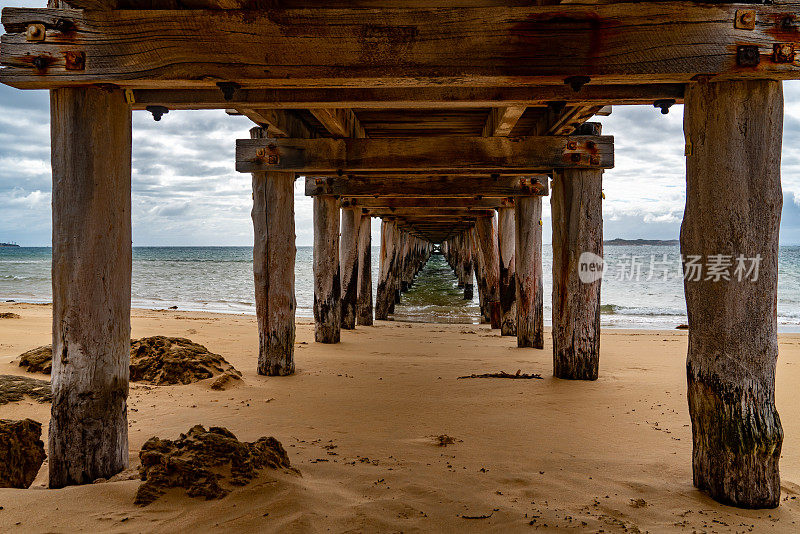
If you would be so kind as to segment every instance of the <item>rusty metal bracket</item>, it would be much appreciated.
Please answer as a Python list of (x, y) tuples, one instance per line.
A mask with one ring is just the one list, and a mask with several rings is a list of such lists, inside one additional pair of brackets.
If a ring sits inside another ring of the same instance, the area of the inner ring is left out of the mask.
[(754, 67), (759, 65), (760, 61), (760, 56), (759, 47), (756, 45), (741, 45), (737, 47), (737, 65), (744, 67)]
[(756, 14), (754, 10), (749, 10), (741, 9), (736, 11), (735, 18), (734, 27), (738, 29), (753, 30), (755, 29), (756, 18)]
[(793, 43), (777, 43), (773, 45), (773, 53), (772, 60), (776, 63), (793, 63), (795, 59), (795, 48)]
[(587, 84), (591, 81), (590, 77), (586, 76), (570, 76), (565, 79), (564, 82), (567, 86), (568, 84), (574, 92), (579, 92), (583, 86)]

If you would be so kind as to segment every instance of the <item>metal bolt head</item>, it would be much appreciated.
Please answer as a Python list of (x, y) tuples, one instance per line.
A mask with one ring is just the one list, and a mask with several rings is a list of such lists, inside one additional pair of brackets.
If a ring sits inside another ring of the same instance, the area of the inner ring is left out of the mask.
[(591, 165), (598, 165), (600, 164), (600, 160), (599, 156), (595, 155), (591, 155), (593, 156), (590, 156), (589, 161)]
[(26, 33), (26, 41), (33, 42), (41, 42), (45, 40), (46, 34), (45, 28), (43, 24), (31, 24), (27, 26)]
[(773, 61), (776, 63), (793, 63), (795, 59), (795, 49), (793, 43), (777, 43), (773, 45)]
[(270, 165), (277, 165), (279, 162), (279, 156), (275, 154), (270, 154), (267, 158), (267, 164)]
[(570, 157), (572, 162), (580, 162), (581, 158), (581, 155), (577, 153), (574, 153), (570, 155)]
[(576, 150), (577, 148), (577, 141), (570, 140), (572, 141), (568, 141), (567, 146), (568, 149), (571, 150)]
[(81, 51), (66, 51), (65, 54), (65, 66), (66, 70), (85, 70), (86, 58), (85, 52)]
[(751, 30), (755, 29), (756, 16), (754, 10), (737, 10), (736, 15), (735, 24), (735, 28), (742, 29)]
[(596, 143), (595, 142), (590, 140), (591, 141), (587, 141), (586, 144), (587, 149), (592, 150), (596, 147)]

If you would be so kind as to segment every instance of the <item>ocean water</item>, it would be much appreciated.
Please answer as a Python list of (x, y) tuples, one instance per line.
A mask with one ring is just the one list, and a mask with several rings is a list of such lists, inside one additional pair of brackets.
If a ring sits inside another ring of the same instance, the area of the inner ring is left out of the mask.
[[(134, 247), (133, 252), (132, 303), (134, 307), (163, 309), (174, 305), (183, 310), (254, 314), (251, 248), (244, 247)], [(601, 292), (601, 322), (604, 327), (662, 329), (673, 329), (687, 320), (683, 292), (678, 246), (605, 246), (606, 271)], [(396, 309), (395, 319), (412, 321), (476, 323), (478, 318), (477, 289), (473, 301), (464, 301), (452, 271), (441, 256), (433, 256)], [(49, 302), (52, 297), (50, 278), (50, 248), (0, 248), (0, 299), (30, 302)], [(800, 331), (800, 246), (780, 248), (779, 263), (778, 317), (780, 331)], [(311, 247), (298, 247), (296, 261), (297, 317), (312, 318), (313, 286)], [(545, 244), (543, 254), (545, 320), (549, 325), (550, 309), (552, 250)], [(378, 251), (377, 246), (373, 250), (373, 289), (377, 286)]]

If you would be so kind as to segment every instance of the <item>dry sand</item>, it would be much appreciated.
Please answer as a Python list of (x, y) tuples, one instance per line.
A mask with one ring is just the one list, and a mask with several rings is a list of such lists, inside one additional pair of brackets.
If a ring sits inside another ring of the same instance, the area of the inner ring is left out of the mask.
[[(797, 410), (800, 378), (800, 335), (781, 335), (776, 398), (786, 434), (781, 465), (784, 492), (779, 509), (754, 511), (721, 506), (691, 487), (691, 439), (685, 393), (686, 332), (607, 331), (602, 335), (601, 378), (594, 383), (553, 380), (549, 337), (544, 350), (516, 349), (514, 338), (502, 338), (484, 326), (385, 323), (342, 333), (342, 343), (332, 346), (313, 343), (313, 324), (299, 320), (296, 347), (297, 375), (275, 379), (256, 375), (257, 337), (254, 316), (133, 310), (133, 337), (163, 335), (188, 337), (221, 354), (244, 374), (242, 383), (226, 391), (212, 391), (207, 383), (159, 387), (131, 386), (129, 405), (131, 466), (138, 465), (138, 449), (148, 437), (174, 438), (195, 424), (226, 426), (244, 441), (271, 434), (282, 442), (302, 476), (267, 471), (249, 485), (218, 501), (202, 501), (174, 491), (146, 508), (133, 506), (137, 480), (46, 490), (46, 464), (29, 490), (0, 489), (0, 532), (69, 532), (80, 531), (170, 532), (207, 530), (305, 532), (603, 531), (608, 532), (799, 532), (800, 525), (800, 415)], [(0, 304), (0, 311), (18, 312), (23, 318), (0, 320), (0, 374), (24, 374), (14, 360), (23, 351), (50, 342), (50, 306)], [(0, 406), (0, 418), (31, 417), (48, 425), (49, 405), (27, 400)], [(542, 373), (544, 380), (456, 379), (465, 374), (518, 370)], [(454, 445), (438, 447), (433, 438), (444, 433), (457, 439)]]

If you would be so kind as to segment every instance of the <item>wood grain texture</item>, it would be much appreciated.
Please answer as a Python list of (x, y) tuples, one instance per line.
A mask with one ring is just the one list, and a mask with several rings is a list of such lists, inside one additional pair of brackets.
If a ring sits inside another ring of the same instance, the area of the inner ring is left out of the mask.
[(483, 274), (486, 286), (485, 304), (488, 310), (492, 329), (500, 329), (502, 322), (502, 312), (500, 302), (500, 262), (499, 258), (496, 217), (480, 217), (476, 222), (477, 237), (481, 253), (483, 257)]
[(470, 250), (473, 261), (474, 273), (479, 296), (480, 318), (481, 325), (489, 323), (491, 319), (488, 305), (486, 300), (487, 288), (483, 256), (478, 239), (477, 229), (473, 226), (467, 230), (470, 235), (469, 241), (470, 243)]
[(322, 343), (336, 343), (340, 342), (341, 316), (341, 296), (339, 254), (339, 210), (337, 201), (333, 197), (317, 196), (313, 201), (314, 235), (313, 260), (314, 282), (314, 299), (315, 341)]
[(516, 278), (515, 257), (516, 240), (515, 235), (515, 213), (514, 208), (506, 207), (497, 210), (498, 220), (499, 281), (499, 296), (502, 316), (501, 321), (501, 336), (516, 336), (517, 332)]
[(516, 278), (517, 344), (520, 347), (544, 348), (543, 287), (542, 256), (542, 197), (521, 197), (515, 201), (515, 237), (516, 245), (515, 256)]
[[(714, 255), (732, 255), (731, 280), (709, 278), (706, 270), (699, 281), (688, 275), (684, 282), (689, 325), (689, 345), (687, 361), (688, 398), (693, 432), (693, 484), (721, 502), (747, 508), (777, 507), (781, 491), (779, 469), (783, 432), (775, 404), (775, 371), (778, 354), (776, 309), (777, 301), (779, 228), (782, 205), (780, 166), (783, 118), (783, 98), (781, 82), (728, 82), (690, 85), (684, 117), (684, 132), (693, 153), (687, 157), (687, 200), (681, 232), (682, 257), (699, 256), (704, 264)], [(757, 279), (733, 276), (737, 257), (761, 258)]]
[(515, 126), (525, 111), (525, 106), (505, 106), (501, 107), (492, 108), (489, 113), (483, 128), (482, 135), (486, 137), (499, 136), (506, 136), (510, 135)]
[(613, 136), (528, 136), (524, 137), (449, 137), (374, 139), (301, 139), (292, 138), (256, 139), (239, 139), (236, 143), (236, 170), (242, 172), (281, 170), (325, 175), (337, 173), (442, 173), (470, 172), (475, 173), (527, 174), (550, 171), (555, 168), (613, 168)]
[(51, 91), (51, 128), (53, 189), (52, 204), (53, 224), (52, 247), (53, 323), (52, 403), (49, 436), (49, 486), (54, 488), (87, 483), (116, 474), (128, 466), (128, 428), (126, 410), (129, 374), (131, 274), (132, 262), (131, 233), (131, 114), (121, 90), (86, 88)]
[(361, 215), (358, 242), (358, 280), (357, 313), (356, 317), (358, 325), (369, 326), (373, 325), (373, 306), (371, 253), (372, 249), (371, 232), (371, 224), (372, 218), (368, 215)]
[[(785, 32), (779, 29), (782, 14), (799, 12), (798, 3), (775, 6), (751, 5), (757, 16), (756, 30), (740, 30), (733, 26), (737, 5), (699, 5), (687, 2), (645, 2), (629, 4), (459, 8), (315, 9), (253, 11), (177, 10), (93, 11), (11, 8), (3, 9), (2, 64), (9, 67), (0, 74), (3, 82), (23, 89), (110, 82), (128, 87), (213, 87), (219, 80), (241, 84), (268, 83), (272, 86), (400, 86), (442, 84), (454, 86), (561, 84), (567, 76), (584, 75), (600, 83), (686, 83), (698, 74), (728, 78), (794, 79), (800, 77), (800, 62), (775, 63), (769, 59), (775, 41), (796, 41), (796, 31)], [(76, 31), (64, 33), (49, 29), (45, 42), (26, 42), (23, 29), (29, 22), (42, 22), (51, 29), (58, 17), (74, 21)], [(735, 48), (740, 44), (757, 45), (763, 58), (757, 67), (738, 67)], [(86, 70), (66, 70), (64, 53), (69, 50), (86, 53)], [(42, 55), (50, 58), (46, 69), (34, 69), (31, 58)]]
[(375, 198), (346, 197), (340, 200), (342, 206), (350, 205), (365, 209), (385, 209), (389, 210), (400, 208), (434, 208), (440, 210), (471, 208), (476, 209), (493, 209), (506, 206), (514, 207), (514, 198), (496, 197), (489, 198), (463, 197), (445, 197), (439, 198), (407, 196), (403, 197), (381, 197)]
[(341, 327), (350, 331), (356, 327), (356, 316), (358, 289), (358, 245), (359, 237), (358, 232), (361, 221), (360, 209), (352, 208), (340, 208), (341, 216), (339, 261), (341, 273)]
[(554, 376), (562, 379), (596, 380), (598, 376), (600, 337), (600, 279), (589, 283), (581, 282), (579, 275), (579, 262), (583, 253), (590, 253), (602, 257), (602, 171), (565, 170), (554, 174), (551, 196), (553, 263), (552, 321)]

